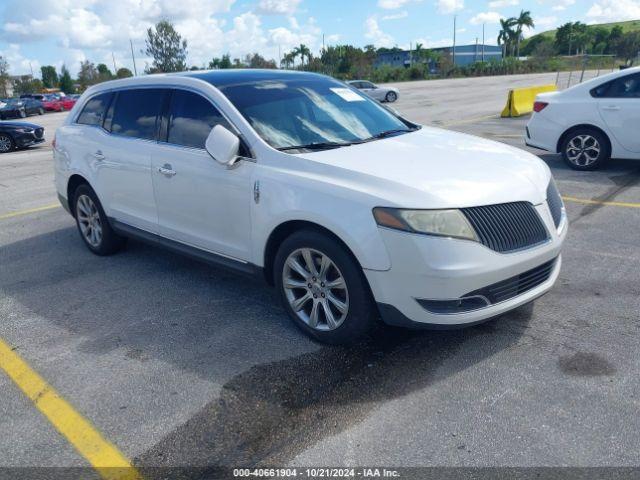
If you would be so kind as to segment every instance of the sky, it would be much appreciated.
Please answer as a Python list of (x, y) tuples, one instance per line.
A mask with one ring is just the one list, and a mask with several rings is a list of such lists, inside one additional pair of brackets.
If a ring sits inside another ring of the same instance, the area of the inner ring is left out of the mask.
[(496, 44), (500, 18), (515, 16), (523, 9), (529, 10), (536, 24), (535, 30), (526, 32), (527, 36), (553, 28), (568, 21), (595, 23), (640, 19), (640, 0), (0, 0), (0, 54), (9, 62), (11, 74), (39, 73), (41, 65), (54, 65), (59, 70), (64, 63), (74, 75), (83, 59), (106, 64), (113, 70), (114, 59), (117, 67), (133, 68), (129, 40), (133, 43), (139, 73), (149, 61), (142, 52), (147, 28), (163, 18), (173, 22), (179, 32), (188, 42), (188, 65), (206, 66), (211, 58), (228, 53), (234, 58), (255, 52), (275, 60), (301, 42), (310, 47), (313, 53), (319, 53), (324, 38), (325, 45), (346, 43), (361, 46), (372, 44), (378, 47), (407, 47), (421, 42), (425, 48), (452, 45), (453, 21), (457, 15), (457, 44), (469, 44), (482, 39), (482, 28), (484, 23), (487, 44)]

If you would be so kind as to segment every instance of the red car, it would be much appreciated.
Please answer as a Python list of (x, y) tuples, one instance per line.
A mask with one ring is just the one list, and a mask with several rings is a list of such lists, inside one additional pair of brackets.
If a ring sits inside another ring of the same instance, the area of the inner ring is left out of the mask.
[(63, 103), (62, 104), (64, 110), (71, 110), (77, 101), (80, 96), (81, 95), (68, 95), (62, 98), (59, 100)]
[(42, 103), (46, 111), (52, 111), (58, 111), (57, 112), (65, 110), (63, 103), (60, 97), (53, 95), (43, 95)]

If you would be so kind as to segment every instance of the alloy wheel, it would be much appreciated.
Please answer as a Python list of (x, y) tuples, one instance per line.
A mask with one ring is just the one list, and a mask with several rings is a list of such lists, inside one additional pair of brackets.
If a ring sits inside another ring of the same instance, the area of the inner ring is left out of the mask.
[(284, 264), (282, 280), (283, 289), (290, 307), (299, 319), (315, 330), (324, 331), (334, 330), (342, 324), (347, 316), (349, 309), (349, 296), (346, 282), (342, 274), (334, 262), (325, 254), (317, 250), (309, 248), (302, 248), (294, 251), (287, 258)]
[(102, 225), (99, 212), (92, 199), (87, 195), (80, 195), (77, 200), (77, 208), (76, 213), (81, 232), (84, 238), (92, 247), (97, 248), (99, 247), (102, 241)]
[(584, 134), (582, 135), (578, 135), (573, 138), (567, 143), (566, 154), (568, 161), (577, 166), (584, 167), (589, 166), (596, 162), (599, 158), (602, 150), (601, 146), (597, 139), (591, 135)]
[(11, 138), (6, 135), (0, 135), (0, 152), (1, 152), (5, 153), (10, 151), (13, 147)]

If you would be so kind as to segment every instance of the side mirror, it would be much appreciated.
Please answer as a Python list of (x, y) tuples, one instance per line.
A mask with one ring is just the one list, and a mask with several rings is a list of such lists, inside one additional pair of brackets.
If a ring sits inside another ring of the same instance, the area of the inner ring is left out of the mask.
[(221, 125), (216, 125), (209, 134), (205, 143), (205, 148), (211, 157), (219, 163), (230, 167), (234, 164), (238, 157), (240, 142), (239, 137)]

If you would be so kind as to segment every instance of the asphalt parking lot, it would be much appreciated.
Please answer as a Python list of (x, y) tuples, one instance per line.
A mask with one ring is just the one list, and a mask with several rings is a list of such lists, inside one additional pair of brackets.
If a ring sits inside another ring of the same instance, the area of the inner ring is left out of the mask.
[[(598, 172), (569, 171), (557, 156), (530, 149), (550, 165), (567, 205), (571, 228), (563, 256), (563, 269), (555, 289), (535, 302), (483, 325), (451, 332), (413, 332), (386, 328), (356, 348), (323, 347), (307, 339), (290, 323), (270, 288), (170, 253), (132, 241), (120, 255), (104, 258), (94, 256), (81, 244), (72, 218), (56, 204), (49, 143), (32, 149), (0, 156), (0, 351), (3, 343), (19, 356), (107, 443), (113, 446), (147, 478), (162, 478), (168, 471), (154, 468), (192, 466), (214, 468), (263, 465), (282, 466), (612, 467), (640, 465), (640, 334), (640, 162), (614, 160)], [(524, 148), (522, 133), (527, 119), (499, 119), (509, 86), (554, 81), (556, 74), (424, 82), (400, 85), (402, 99), (393, 107), (412, 120), (474, 134)], [(41, 396), (29, 399), (7, 375), (0, 372), (0, 467), (86, 467), (75, 472), (85, 478), (98, 478), (80, 451), (92, 445), (71, 445), (37, 407)], [(46, 126), (48, 139), (67, 113), (28, 118)]]

